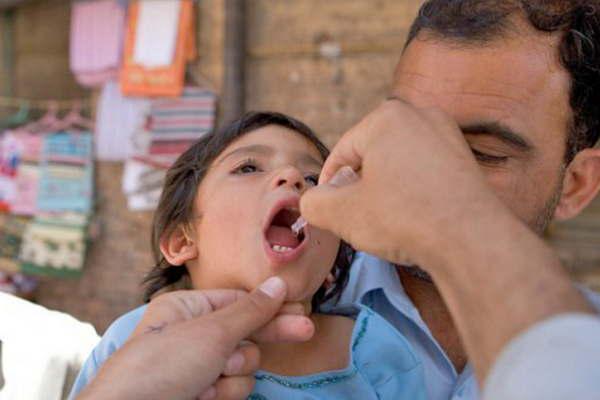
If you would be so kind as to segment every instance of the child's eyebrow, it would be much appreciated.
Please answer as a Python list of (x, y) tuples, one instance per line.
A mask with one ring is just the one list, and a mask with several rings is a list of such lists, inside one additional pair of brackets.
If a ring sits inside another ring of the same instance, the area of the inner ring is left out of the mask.
[[(254, 145), (250, 145), (237, 148), (226, 154), (221, 159), (217, 161), (217, 165), (223, 163), (226, 159), (236, 155), (243, 154), (253, 154), (265, 156), (269, 156), (275, 154), (275, 149), (266, 145), (256, 144)], [(305, 165), (310, 166), (314, 166), (320, 170), (324, 164), (308, 154), (304, 154), (299, 157), (299, 162)]]
[(242, 153), (248, 153), (262, 155), (270, 155), (274, 153), (274, 149), (268, 146), (264, 145), (255, 144), (237, 148), (237, 149), (233, 150), (222, 157), (216, 164), (220, 164), (230, 157)]

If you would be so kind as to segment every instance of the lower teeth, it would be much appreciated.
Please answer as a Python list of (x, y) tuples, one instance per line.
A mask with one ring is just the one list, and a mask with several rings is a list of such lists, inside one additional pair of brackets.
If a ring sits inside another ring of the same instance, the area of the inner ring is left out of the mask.
[(292, 248), (285, 246), (274, 245), (273, 247), (272, 245), (272, 249), (277, 252), (286, 252), (292, 250)]

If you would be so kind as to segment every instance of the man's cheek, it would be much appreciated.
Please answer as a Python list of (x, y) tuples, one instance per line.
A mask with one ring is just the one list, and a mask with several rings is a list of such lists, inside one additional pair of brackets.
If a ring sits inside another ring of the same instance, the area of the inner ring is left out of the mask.
[(508, 172), (508, 171), (489, 168), (482, 168), (486, 179), (491, 188), (502, 201), (507, 201), (514, 196), (515, 189), (518, 184), (518, 180), (515, 175)]

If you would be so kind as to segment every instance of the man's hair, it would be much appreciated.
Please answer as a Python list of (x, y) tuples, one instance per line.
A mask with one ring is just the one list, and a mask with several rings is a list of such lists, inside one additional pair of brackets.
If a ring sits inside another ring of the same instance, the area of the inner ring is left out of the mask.
[(578, 152), (588, 147), (593, 147), (600, 137), (600, 0), (428, 0), (422, 6), (411, 28), (406, 46), (421, 32), (439, 40), (447, 40), (467, 45), (484, 45), (505, 35), (516, 28), (511, 20), (514, 15), (522, 15), (528, 23), (538, 31), (548, 33), (557, 33), (561, 35), (558, 53), (561, 63), (571, 76), (570, 103), (574, 115), (569, 123), (565, 158), (568, 164)]
[[(151, 245), (155, 264), (143, 280), (146, 287), (143, 299), (147, 302), (160, 291), (178, 288), (189, 288), (189, 273), (185, 265), (173, 265), (168, 262), (160, 250), (160, 239), (172, 233), (178, 226), (186, 227), (193, 217), (195, 200), (198, 188), (206, 175), (213, 161), (231, 144), (243, 136), (260, 128), (272, 125), (280, 126), (292, 130), (312, 143), (325, 160), (330, 152), (310, 128), (299, 120), (277, 112), (248, 112), (237, 120), (217, 131), (204, 136), (195, 143), (177, 159), (167, 172), (161, 196), (153, 218), (151, 240)], [(347, 282), (351, 261), (354, 255), (354, 250), (342, 240), (332, 270), (335, 280), (334, 286), (328, 290), (323, 287), (316, 292), (312, 300), (313, 310), (318, 310), (323, 303), (331, 299), (337, 299)]]

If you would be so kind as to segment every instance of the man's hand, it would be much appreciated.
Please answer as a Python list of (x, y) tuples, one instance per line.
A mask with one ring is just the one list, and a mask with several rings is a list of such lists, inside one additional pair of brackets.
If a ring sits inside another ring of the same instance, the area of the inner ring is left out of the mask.
[[(91, 383), (81, 394), (79, 399), (189, 399), (194, 398), (243, 399), (248, 396), (254, 385), (253, 372), (259, 367), (259, 350), (253, 343), (241, 341), (254, 335), (260, 340), (307, 340), (313, 335), (314, 328), (310, 319), (301, 315), (288, 314), (276, 316), (280, 310), (287, 290), (285, 283), (276, 277), (268, 280), (250, 294), (239, 291), (227, 290), (176, 292), (160, 296), (152, 302), (130, 340), (108, 360)], [(297, 307), (291, 306), (292, 312), (297, 313)]]
[[(397, 263), (415, 262), (425, 265), (434, 265), (428, 258), (453, 245), (442, 241), (450, 236), (450, 230), (463, 230), (471, 218), (478, 217), (478, 207), (483, 212), (500, 212), (505, 208), (490, 190), (457, 124), (440, 111), (418, 109), (400, 100), (387, 100), (343, 136), (335, 147), (324, 165), (319, 186), (307, 192), (301, 199), (302, 214), (310, 224), (333, 231), (357, 248)], [(350, 168), (359, 174), (354, 180)], [(340, 181), (346, 184), (341, 188)]]
[(573, 287), (556, 254), (499, 200), (488, 185), (456, 123), (440, 111), (418, 109), (397, 99), (384, 103), (343, 136), (326, 162), (322, 172), (320, 185), (308, 191), (301, 199), (301, 213), (309, 223), (336, 233), (356, 248), (400, 264), (415, 263), (430, 273), (452, 316), (481, 384), (492, 364), (508, 341), (535, 323), (557, 314), (573, 312), (590, 312), (590, 307)]

